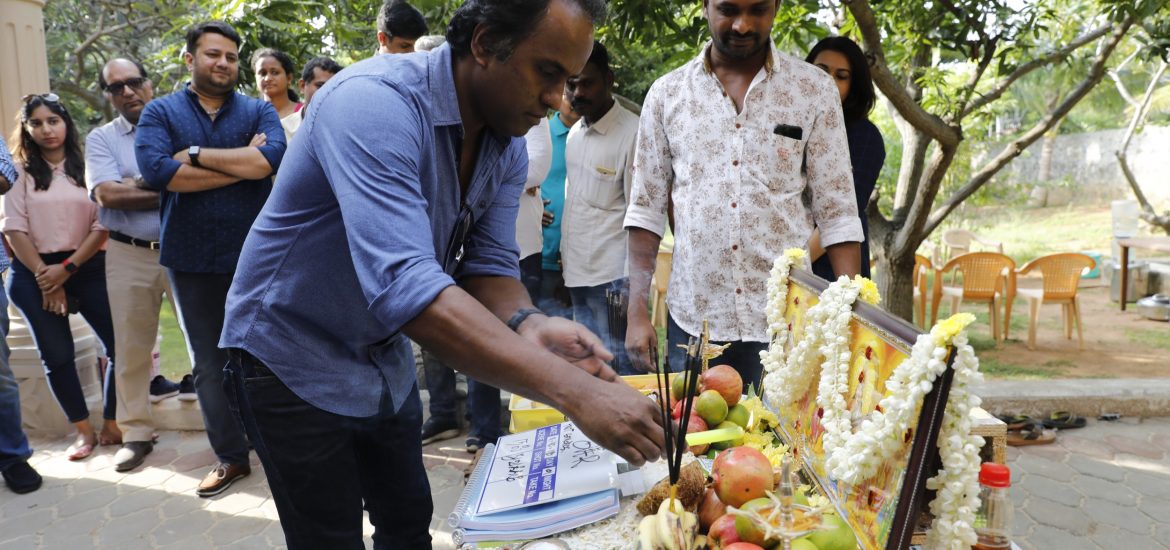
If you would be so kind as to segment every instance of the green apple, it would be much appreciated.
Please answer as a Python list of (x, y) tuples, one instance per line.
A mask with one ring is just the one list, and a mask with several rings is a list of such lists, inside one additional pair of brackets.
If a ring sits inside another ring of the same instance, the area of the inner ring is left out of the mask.
[(855, 535), (845, 520), (836, 514), (826, 514), (825, 519), (826, 529), (814, 532), (807, 537), (814, 544), (818, 550), (855, 550), (857, 546)]

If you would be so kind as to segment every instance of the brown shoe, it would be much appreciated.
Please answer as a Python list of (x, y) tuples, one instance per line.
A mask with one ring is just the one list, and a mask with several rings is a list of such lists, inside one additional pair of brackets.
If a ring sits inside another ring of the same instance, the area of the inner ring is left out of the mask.
[(251, 471), (250, 465), (246, 464), (231, 464), (217, 463), (214, 467), (205, 477), (199, 485), (196, 492), (198, 496), (205, 498), (217, 495), (223, 492), (233, 483), (237, 480), (247, 476)]

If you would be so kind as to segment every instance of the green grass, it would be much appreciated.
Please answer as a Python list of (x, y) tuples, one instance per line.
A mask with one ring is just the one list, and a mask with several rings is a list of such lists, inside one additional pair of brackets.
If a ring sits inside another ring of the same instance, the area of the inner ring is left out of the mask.
[(191, 365), (185, 339), (172, 309), (168, 304), (164, 304), (160, 313), (160, 328), (163, 338), (160, 346), (161, 372), (167, 379), (177, 382), (185, 375), (191, 373)]
[(1060, 360), (1049, 361), (1038, 367), (1026, 367), (1000, 361), (991, 357), (980, 357), (980, 371), (989, 377), (1001, 379), (1050, 379), (1060, 377), (1064, 372), (1066, 367), (1073, 366), (1071, 362)]
[(1140, 344), (1163, 350), (1170, 350), (1170, 330), (1142, 329), (1126, 329), (1125, 333), (1131, 343)]
[[(968, 228), (983, 237), (1004, 243), (1004, 252), (1013, 258), (1020, 265), (1037, 257), (1058, 252), (1109, 251), (1111, 244), (1111, 213), (1109, 207), (1094, 204), (1034, 209), (1026, 209), (1018, 207), (988, 207), (975, 209), (953, 220), (955, 226)], [(943, 234), (940, 229), (931, 236), (937, 239)]]

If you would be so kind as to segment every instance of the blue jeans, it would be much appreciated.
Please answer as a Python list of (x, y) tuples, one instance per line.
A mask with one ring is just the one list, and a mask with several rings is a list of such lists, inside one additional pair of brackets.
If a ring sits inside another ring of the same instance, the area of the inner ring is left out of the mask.
[(209, 442), (220, 463), (232, 464), (248, 464), (248, 442), (239, 422), (230, 411), (223, 387), (223, 369), (228, 360), (226, 352), (218, 347), (224, 321), (226, 299), (233, 275), (184, 272), (168, 269), (177, 316), (186, 340), (191, 361), (195, 387)]
[[(75, 423), (87, 420), (90, 415), (76, 367), (74, 341), (68, 318), (45, 310), (43, 306), (43, 296), (31, 271), (18, 260), (12, 259), (12, 271), (7, 282), (9, 297), (25, 319), (38, 349), (50, 388), (69, 421)], [(64, 284), (66, 295), (80, 301), (80, 313), (94, 331), (103, 346), (111, 368), (106, 369), (103, 385), (105, 398), (103, 417), (108, 420), (115, 420), (116, 408), (114, 375), (114, 333), (110, 312), (105, 279), (105, 251), (99, 251), (79, 268)], [(72, 251), (40, 255), (45, 264), (57, 264), (68, 258)]]
[[(429, 410), (431, 416), (441, 421), (456, 422), (456, 390), (455, 371), (424, 348), (422, 355), (426, 385), (429, 393)], [(468, 378), (468, 413), (471, 424), (469, 435), (479, 437), (493, 443), (501, 435), (500, 424), (501, 420), (500, 393), (497, 388)]]
[[(745, 393), (750, 383), (754, 384), (754, 388), (759, 392), (760, 388), (762, 369), (762, 364), (759, 353), (767, 348), (767, 343), (757, 342), (733, 341), (735, 342), (710, 342), (717, 345), (731, 344), (719, 357), (709, 361), (709, 366), (730, 365), (739, 373), (743, 381)], [(671, 371), (676, 372), (682, 371), (686, 361), (685, 350), (677, 346), (687, 344), (690, 335), (678, 326), (672, 317), (668, 315), (667, 338), (667, 358)]]
[(612, 366), (619, 375), (643, 374), (632, 366), (625, 349), (624, 337), (619, 340), (610, 334), (609, 317), (606, 299), (606, 290), (614, 291), (626, 288), (627, 279), (623, 278), (607, 283), (591, 287), (575, 287), (569, 288), (572, 304), (573, 317), (576, 322), (580, 323), (599, 336), (605, 345), (614, 355)]
[(9, 320), (7, 310), (8, 301), (5, 294), (0, 293), (0, 471), (28, 459), (32, 453), (26, 434), (22, 431), (19, 388), (9, 363), (10, 351), (6, 341), (9, 329)]
[(533, 304), (539, 306), (537, 303), (540, 297), (543, 271), (541, 265), (541, 255), (537, 253), (520, 260), (519, 264), (521, 276), (520, 279), (528, 293)]
[(423, 411), (416, 386), (395, 414), (387, 387), (378, 415), (366, 418), (347, 417), (320, 410), (295, 395), (261, 362), (242, 350), (229, 350), (230, 361), (224, 371), (225, 387), (233, 410), (244, 425), (263, 464), (289, 549), (363, 549), (362, 525), (363, 507), (375, 529), (373, 540), (375, 549), (399, 549), (430, 548), (431, 539), (428, 530), (433, 510), (429, 483), (422, 460), (420, 433)]

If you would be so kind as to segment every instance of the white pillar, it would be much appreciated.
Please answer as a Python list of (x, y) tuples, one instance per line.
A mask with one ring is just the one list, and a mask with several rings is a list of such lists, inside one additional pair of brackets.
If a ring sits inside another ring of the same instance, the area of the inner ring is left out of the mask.
[(21, 97), (29, 93), (45, 93), (50, 91), (43, 14), (44, 0), (0, 0), (0, 129), (4, 139), (8, 138), (13, 128)]

